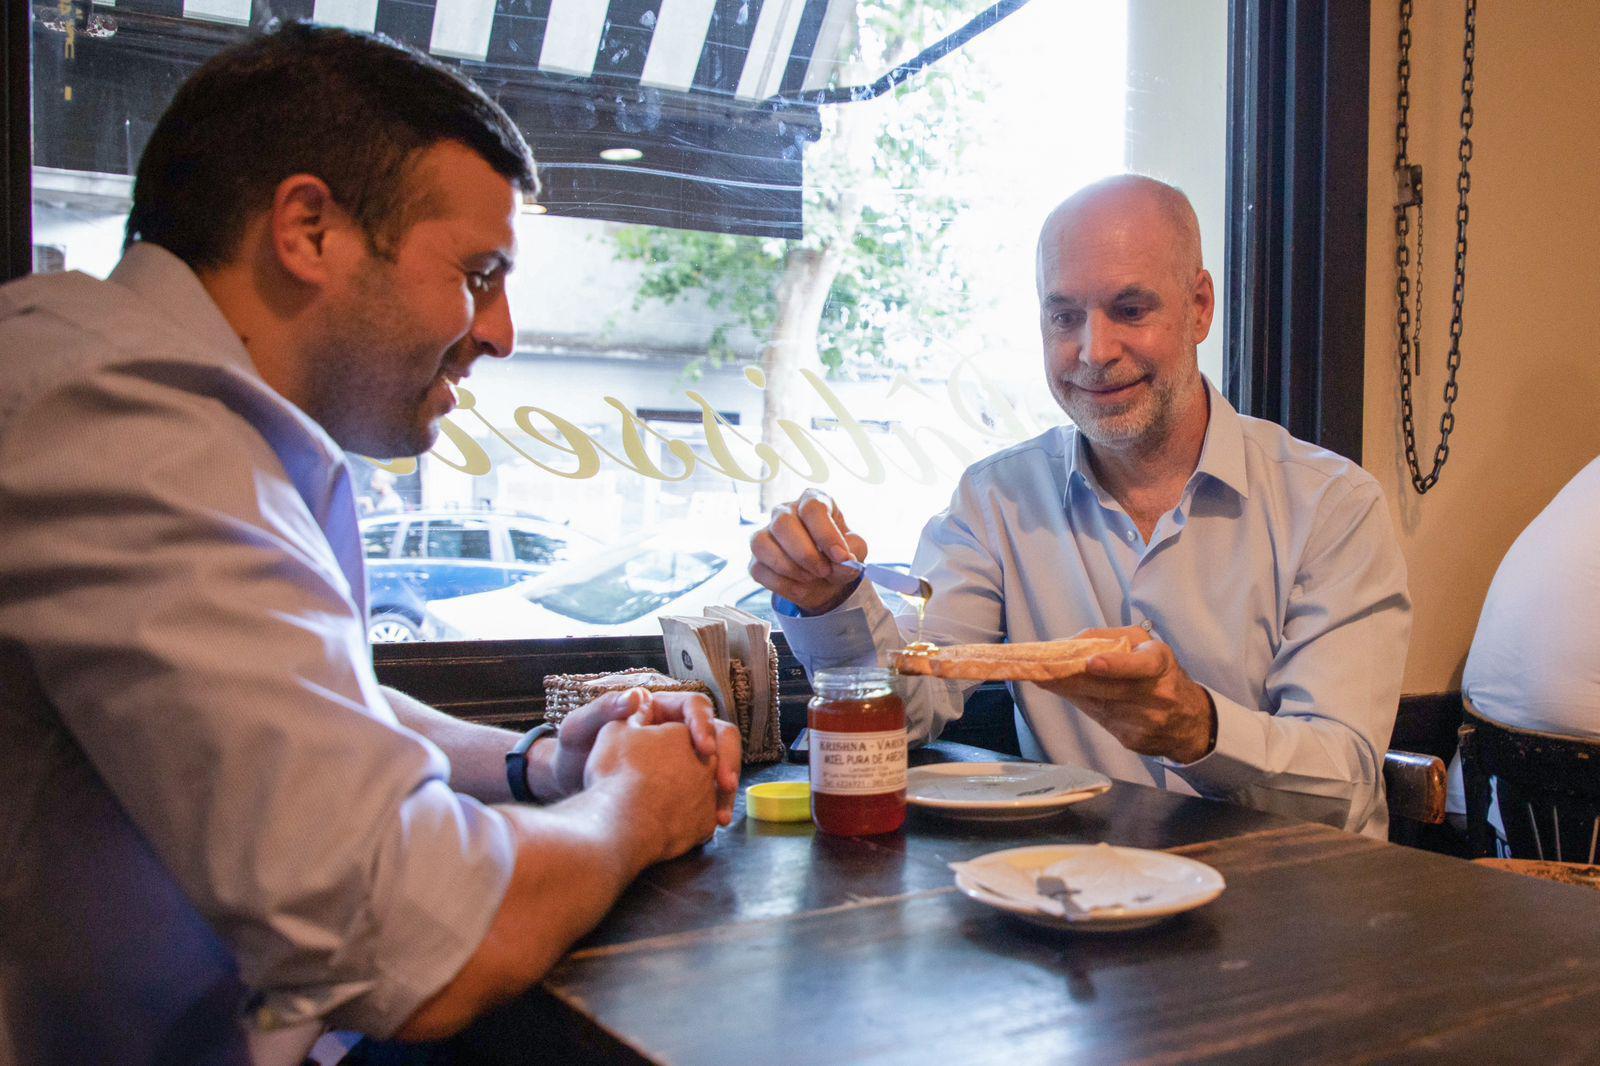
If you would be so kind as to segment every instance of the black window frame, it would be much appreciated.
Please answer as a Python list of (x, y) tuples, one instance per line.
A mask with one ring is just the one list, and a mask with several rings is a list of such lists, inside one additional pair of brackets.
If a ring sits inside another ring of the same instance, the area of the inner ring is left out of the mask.
[[(1224, 392), (1241, 412), (1281, 423), (1293, 433), (1360, 462), (1361, 451), (1364, 355), (1367, 138), (1370, 0), (1230, 0), (1228, 160)], [(373, 655), (380, 679), (464, 717), (522, 725), (541, 716), (545, 674), (610, 671), (628, 665), (666, 666), (659, 637), (616, 637), (377, 646)], [(0, 131), (8, 158), (0, 208), (6, 281), (31, 270), (30, 21), (32, 2), (6, 4), (3, 45), (5, 98)], [(778, 633), (787, 735), (797, 729), (807, 691), (805, 676)]]
[(1225, 393), (1240, 412), (1282, 424), (1296, 436), (1361, 462), (1364, 396), (1370, 3), (1366, 0), (1231, 0), (1230, 7), (1226, 278)]

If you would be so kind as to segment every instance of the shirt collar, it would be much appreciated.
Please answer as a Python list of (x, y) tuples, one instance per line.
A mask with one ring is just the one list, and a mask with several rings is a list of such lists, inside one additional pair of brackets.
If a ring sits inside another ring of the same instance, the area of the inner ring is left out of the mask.
[(1242, 499), (1249, 497), (1244, 441), (1244, 428), (1242, 419), (1223, 394), (1207, 380), (1206, 386), (1210, 403), (1210, 414), (1206, 436), (1196, 471), (1197, 475), (1204, 474), (1234, 490)]
[(191, 350), (204, 353), (204, 357), (238, 371), (259, 384), (300, 427), (330, 480), (337, 482), (348, 456), (316, 421), (265, 383), (243, 342), (189, 265), (165, 248), (152, 243), (136, 242), (126, 250), (108, 280), (134, 293), (181, 331)]
[(234, 330), (191, 268), (174, 254), (155, 244), (136, 242), (127, 249), (108, 280), (135, 293), (149, 306), (158, 310), (198, 348), (248, 371), (250, 376), (260, 378), (252, 359)]
[[(1223, 395), (1208, 379), (1204, 379), (1210, 406), (1207, 429), (1197, 467), (1190, 480), (1191, 487), (1202, 474), (1225, 485), (1244, 498), (1249, 497), (1244, 445), (1243, 423), (1240, 416)], [(1112, 501), (1095, 476), (1089, 459), (1087, 438), (1074, 428), (1072, 435), (1072, 446), (1066, 455), (1068, 495), (1077, 481), (1083, 483), (1108, 507)]]

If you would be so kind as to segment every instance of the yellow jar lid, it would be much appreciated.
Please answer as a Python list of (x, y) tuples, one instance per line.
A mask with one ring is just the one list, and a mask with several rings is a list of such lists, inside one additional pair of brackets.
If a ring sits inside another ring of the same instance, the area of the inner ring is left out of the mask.
[(792, 822), (810, 821), (810, 783), (803, 781), (784, 781), (753, 784), (746, 789), (746, 811), (751, 818), (767, 821)]

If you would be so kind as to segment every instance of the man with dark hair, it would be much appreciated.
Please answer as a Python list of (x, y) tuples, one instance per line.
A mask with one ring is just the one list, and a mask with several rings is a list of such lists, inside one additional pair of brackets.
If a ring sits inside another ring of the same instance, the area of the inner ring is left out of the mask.
[(503, 281), (516, 256), (514, 218), (535, 184), (530, 152), (505, 115), (475, 88), (432, 61), (378, 38), (295, 25), (216, 56), (181, 89), (140, 164), (125, 256), (106, 282), (75, 274), (29, 278), (0, 289), (0, 544), (0, 1061), (296, 1062), (324, 1025), (410, 1039), (444, 1035), (537, 979), (647, 865), (697, 846), (730, 818), (739, 740), (701, 697), (622, 693), (573, 712), (557, 735), (519, 735), (457, 721), (376, 683), (366, 640), (362, 550), (345, 450), (386, 457), (426, 450), (477, 358), (510, 356), (515, 338)]

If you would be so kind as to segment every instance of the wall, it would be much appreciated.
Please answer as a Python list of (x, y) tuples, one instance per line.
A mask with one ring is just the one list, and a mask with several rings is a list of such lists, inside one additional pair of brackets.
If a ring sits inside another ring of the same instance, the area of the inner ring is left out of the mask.
[[(1408, 562), (1416, 616), (1404, 691), (1419, 694), (1457, 688), (1484, 594), (1502, 555), (1516, 535), (1573, 474), (1600, 452), (1600, 343), (1594, 322), (1600, 309), (1600, 76), (1594, 64), (1595, 41), (1600, 41), (1600, 4), (1542, 0), (1481, 0), (1479, 7), (1467, 290), (1456, 432), (1441, 482), (1422, 499), (1411, 488), (1401, 445), (1396, 357), (1393, 178), (1398, 13), (1392, 0), (1373, 0), (1364, 464), (1385, 487)], [(1424, 165), (1428, 232), (1423, 376), (1418, 386), (1418, 452), (1430, 467), (1442, 405), (1453, 249), (1463, 11), (1461, 3), (1422, 0), (1413, 21), (1412, 161)]]

